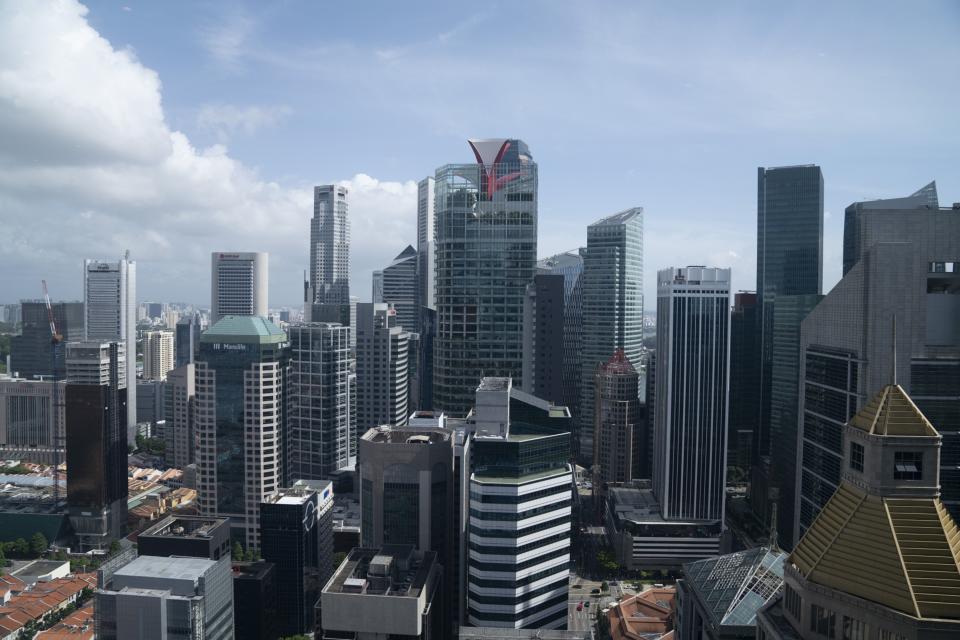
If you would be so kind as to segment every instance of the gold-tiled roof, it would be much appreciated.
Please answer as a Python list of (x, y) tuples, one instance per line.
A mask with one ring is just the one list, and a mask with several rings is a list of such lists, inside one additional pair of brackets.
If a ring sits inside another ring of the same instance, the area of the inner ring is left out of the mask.
[(960, 530), (938, 500), (933, 498), (898, 499), (869, 495), (844, 482), (827, 504), (795, 549), (789, 559), (806, 578), (814, 582), (879, 603), (919, 618), (960, 618)]
[(869, 402), (850, 420), (849, 425), (875, 435), (902, 436), (934, 436), (939, 435), (936, 430), (899, 385), (888, 385)]

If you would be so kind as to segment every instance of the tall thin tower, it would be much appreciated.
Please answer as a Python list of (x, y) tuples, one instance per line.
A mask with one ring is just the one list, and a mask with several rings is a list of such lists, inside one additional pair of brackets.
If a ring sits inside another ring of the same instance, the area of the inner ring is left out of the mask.
[(349, 260), (350, 230), (347, 199), (348, 191), (345, 187), (333, 185), (315, 186), (314, 195), (314, 212), (311, 225), (310, 283), (307, 302), (326, 304), (348, 305), (350, 301), (349, 274)]

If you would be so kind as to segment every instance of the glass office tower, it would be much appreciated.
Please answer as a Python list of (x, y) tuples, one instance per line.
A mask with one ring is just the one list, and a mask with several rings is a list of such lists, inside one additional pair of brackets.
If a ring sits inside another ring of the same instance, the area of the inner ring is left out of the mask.
[(436, 290), (437, 330), (434, 346), (434, 408), (450, 415), (465, 415), (472, 405), (476, 381), (485, 376), (507, 376), (520, 379), (522, 374), (523, 303), (526, 285), (534, 280), (537, 248), (537, 166), (524, 142), (514, 139), (470, 140), (478, 163), (446, 165), (437, 170), (435, 183), (436, 231)]

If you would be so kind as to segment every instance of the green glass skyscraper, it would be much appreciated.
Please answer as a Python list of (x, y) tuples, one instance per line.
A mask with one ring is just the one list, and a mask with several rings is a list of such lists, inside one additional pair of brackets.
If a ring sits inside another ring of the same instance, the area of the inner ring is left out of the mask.
[(522, 372), (523, 303), (526, 285), (533, 281), (537, 254), (537, 168), (525, 142), (515, 139), (469, 140), (478, 163), (445, 165), (436, 171), (435, 190), (435, 242), (437, 330), (434, 345), (434, 409), (453, 415), (465, 415), (472, 406), (477, 381), (485, 376), (501, 376), (521, 379)]

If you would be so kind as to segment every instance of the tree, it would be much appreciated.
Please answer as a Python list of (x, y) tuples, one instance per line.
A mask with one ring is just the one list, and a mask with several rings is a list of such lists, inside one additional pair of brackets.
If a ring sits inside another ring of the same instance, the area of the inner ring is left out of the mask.
[(30, 552), (34, 555), (38, 557), (42, 556), (47, 550), (49, 546), (49, 542), (42, 532), (37, 532), (32, 536), (30, 543)]
[(604, 581), (601, 582), (601, 591), (607, 591), (609, 590), (609, 586), (608, 582), (604, 580)]
[(111, 555), (115, 555), (121, 551), (121, 546), (119, 540), (113, 540), (109, 547), (109, 552)]
[(597, 606), (595, 615), (596, 619), (598, 635), (599, 640), (608, 640), (611, 638), (610, 631), (610, 624), (609, 619), (599, 606)]
[(232, 559), (235, 561), (242, 561), (244, 553), (241, 544), (237, 541), (235, 541), (232, 550)]
[(17, 555), (22, 557), (28, 555), (30, 551), (30, 546), (24, 538), (19, 538), (14, 541), (13, 546), (13, 552)]

